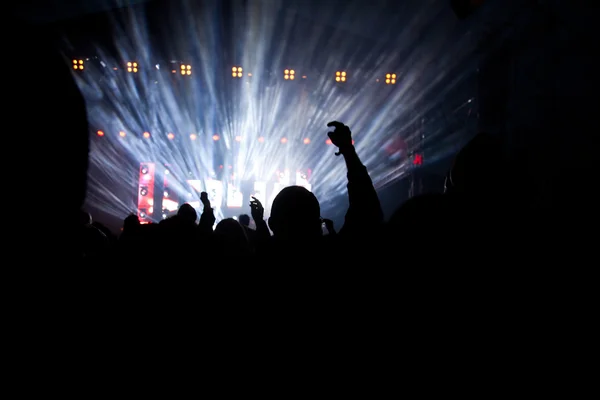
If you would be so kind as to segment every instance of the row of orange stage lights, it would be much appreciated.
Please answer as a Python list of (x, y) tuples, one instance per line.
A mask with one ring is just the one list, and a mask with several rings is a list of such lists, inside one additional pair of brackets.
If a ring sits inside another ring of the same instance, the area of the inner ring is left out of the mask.
[[(231, 70), (232, 78), (240, 79), (245, 76), (252, 77), (252, 73), (245, 73), (242, 66), (234, 66)], [(283, 70), (283, 79), (287, 81), (294, 81), (298, 75), (295, 69), (287, 68)], [(349, 74), (345, 71), (336, 71), (334, 75), (335, 81), (341, 83), (346, 82), (349, 78)], [(129, 73), (137, 73), (139, 70), (139, 63), (132, 61), (130, 61), (125, 64), (125, 70)], [(393, 85), (397, 83), (397, 74), (393, 73), (388, 73), (384, 75), (385, 79), (381, 78), (386, 84)], [(180, 64), (179, 74), (183, 76), (188, 76), (192, 74), (192, 66), (189, 64)], [(82, 59), (73, 59), (73, 70), (82, 71), (85, 69), (85, 61)], [(177, 69), (172, 69), (171, 73), (176, 74), (178, 73)], [(301, 79), (307, 79), (307, 75), (301, 75)], [(118, 70), (118, 67), (114, 67), (113, 70)], [(375, 81), (380, 82), (380, 78)]]
[[(97, 137), (102, 137), (107, 136), (105, 132), (99, 129), (96, 133)], [(150, 132), (143, 132), (142, 137), (149, 140), (152, 136)], [(167, 133), (166, 137), (170, 140), (175, 140), (175, 134), (171, 133)], [(211, 137), (214, 142), (221, 140), (221, 137), (216, 134)], [(288, 138), (283, 137), (279, 140), (283, 145), (289, 142)], [(309, 138), (302, 139), (302, 143), (307, 145), (311, 143), (311, 139)], [(127, 137), (127, 133), (124, 131), (119, 131), (119, 137), (123, 138)], [(196, 140), (198, 137), (198, 135), (193, 133), (189, 135), (190, 140)], [(263, 143), (267, 140), (262, 136), (257, 138), (258, 142)], [(234, 138), (236, 142), (241, 142), (243, 137), (239, 135)], [(326, 139), (325, 143), (328, 145), (332, 144), (331, 139)], [(353, 139), (353, 144), (355, 143)]]

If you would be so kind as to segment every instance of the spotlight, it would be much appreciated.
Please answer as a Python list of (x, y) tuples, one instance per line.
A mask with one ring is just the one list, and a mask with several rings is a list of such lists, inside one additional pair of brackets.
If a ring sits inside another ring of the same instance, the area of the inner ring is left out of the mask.
[(173, 140), (175, 136), (173, 133), (169, 133), (168, 132), (167, 137), (169, 140)]
[(284, 72), (284, 79), (287, 80), (294, 80), (295, 78), (295, 70), (291, 69), (285, 69)]
[(106, 134), (101, 130), (98, 130), (97, 133), (98, 136), (102, 137)]
[(347, 73), (344, 71), (336, 71), (336, 75), (335, 78), (336, 82), (345, 82), (347, 78)]
[(396, 79), (397, 75), (395, 74), (391, 74), (387, 73), (386, 76), (385, 83), (389, 85), (391, 84), (392, 85), (396, 84)]
[(141, 187), (140, 190), (140, 195), (142, 196), (146, 196), (148, 193), (148, 189), (145, 187)]
[(282, 144), (288, 143), (286, 142), (288, 141), (286, 137), (284, 137), (280, 140)]
[(141, 170), (141, 173), (145, 175), (145, 173), (146, 175), (149, 171), (148, 167), (144, 165), (143, 167), (142, 165), (140, 172)]
[(147, 139), (150, 138), (150, 133), (148, 132), (144, 132), (143, 135), (143, 137)]
[(308, 144), (310, 143), (310, 139), (309, 138), (305, 138), (303, 141), (304, 144)]
[(170, 197), (169, 196), (169, 193), (166, 189), (163, 193), (163, 197), (166, 198)]
[(216, 134), (212, 136), (213, 141), (218, 141), (220, 139), (219, 135), (216, 135)]
[(147, 216), (145, 212), (140, 210), (139, 213), (139, 218), (144, 219), (147, 217)]
[(233, 67), (232, 70), (232, 77), (235, 78), (242, 78), (243, 74), (243, 68), (240, 66), (236, 67)]
[(127, 71), (130, 73), (137, 73), (138, 71), (138, 63), (136, 62), (127, 62)]
[(73, 69), (76, 70), (84, 70), (84, 60), (82, 59), (73, 59)]
[(181, 69), (180, 71), (181, 75), (191, 75), (191, 65), (183, 64), (182, 63), (180, 67)]
[(124, 137), (126, 136), (126, 132), (122, 131), (120, 131), (119, 134), (120, 137)]
[(241, 142), (241, 135), (240, 137), (239, 135), (235, 137), (235, 141), (237, 142)]
[(264, 140), (264, 136), (263, 138), (262, 136), (258, 138), (258, 141), (261, 143), (263, 143), (265, 139)]
[(191, 135), (190, 133), (190, 138), (191, 140), (195, 140), (197, 139), (197, 135), (193, 133)]

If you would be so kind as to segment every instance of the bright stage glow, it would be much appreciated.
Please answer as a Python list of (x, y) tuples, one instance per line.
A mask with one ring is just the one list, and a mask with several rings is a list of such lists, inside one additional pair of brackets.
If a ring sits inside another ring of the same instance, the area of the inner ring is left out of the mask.
[[(140, 163), (155, 163), (156, 193), (162, 193), (167, 175), (169, 194), (166, 210), (186, 201), (199, 202), (200, 191), (190, 189), (189, 180), (200, 180), (219, 216), (225, 215), (227, 205), (249, 212), (247, 201), (252, 193), (264, 203), (267, 216), (273, 196), (285, 186), (296, 183), (311, 188), (325, 209), (346, 192), (346, 167), (342, 157), (335, 157), (336, 149), (327, 137), (327, 121), (339, 120), (351, 127), (359, 156), (367, 166), (377, 188), (402, 178), (417, 166), (409, 155), (420, 153), (419, 166), (432, 163), (456, 150), (457, 144), (439, 141), (446, 127), (438, 127), (425, 134), (420, 130), (426, 115), (439, 107), (444, 122), (453, 108), (428, 101), (433, 91), (441, 96), (465, 80), (465, 74), (454, 73), (451, 82), (443, 85), (448, 71), (459, 66), (473, 48), (473, 43), (432, 33), (449, 31), (455, 19), (451, 13), (439, 20), (439, 12), (425, 6), (415, 9), (404, 24), (379, 24), (376, 34), (358, 30), (351, 22), (366, 18), (375, 23), (388, 12), (375, 6), (368, 13), (348, 2), (342, 15), (324, 1), (286, 11), (287, 1), (262, 2), (258, 1), (231, 8), (231, 31), (223, 38), (219, 1), (173, 9), (173, 19), (163, 21), (169, 28), (160, 40), (153, 39), (143, 12), (131, 12), (125, 24), (114, 23), (116, 54), (97, 47), (97, 63), (86, 62), (84, 72), (77, 56), (68, 62), (86, 100), (92, 136), (87, 204), (120, 218), (137, 209)], [(386, 151), (389, 140), (396, 137), (403, 137), (407, 148), (390, 156)], [(436, 37), (425, 44), (414, 42), (426, 32)], [(291, 177), (289, 171), (312, 171), (309, 178), (303, 175)]]

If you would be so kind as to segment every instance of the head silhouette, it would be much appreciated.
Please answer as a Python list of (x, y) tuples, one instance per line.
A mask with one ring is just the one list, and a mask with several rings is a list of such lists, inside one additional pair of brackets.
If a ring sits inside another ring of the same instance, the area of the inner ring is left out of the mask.
[(490, 193), (499, 189), (504, 171), (504, 164), (502, 154), (502, 145), (498, 138), (488, 134), (481, 133), (476, 136), (461, 149), (455, 158), (454, 162), (449, 175), (449, 181), (445, 186), (453, 192), (469, 194), (485, 194)]
[(243, 226), (244, 226), (248, 227), (250, 223), (250, 218), (247, 214), (243, 214), (238, 217), (238, 219), (239, 223)]
[(197, 219), (197, 214), (195, 209), (189, 204), (188, 203), (184, 203), (179, 209), (177, 215), (181, 221), (195, 223)]
[(279, 239), (307, 239), (316, 238), (322, 236), (320, 213), (320, 205), (315, 195), (303, 187), (297, 186), (291, 186), (285, 188), (277, 195), (272, 204), (269, 225), (275, 237)]
[(215, 228), (214, 235), (215, 242), (217, 249), (225, 252), (230, 255), (238, 255), (247, 254), (250, 250), (249, 242), (244, 229), (240, 223), (232, 218), (228, 218), (220, 221)]

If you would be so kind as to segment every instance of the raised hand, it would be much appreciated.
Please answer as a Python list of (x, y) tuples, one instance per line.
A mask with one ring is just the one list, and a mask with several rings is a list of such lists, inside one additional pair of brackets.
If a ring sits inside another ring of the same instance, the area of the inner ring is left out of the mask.
[(253, 220), (254, 218), (255, 223), (257, 223), (257, 221), (263, 221), (264, 217), (264, 209), (260, 201), (253, 196), (251, 196), (253, 200), (249, 203), (251, 209), (251, 213)]
[(333, 132), (328, 132), (328, 135), (333, 144), (339, 148), (339, 151), (335, 153), (338, 157), (345, 149), (352, 146), (352, 140), (350, 128), (340, 122), (336, 121), (332, 121), (327, 124), (328, 127), (333, 127), (335, 128)]
[(204, 207), (209, 207), (210, 209), (210, 200), (209, 200), (207, 192), (201, 192), (200, 197), (200, 199)]

